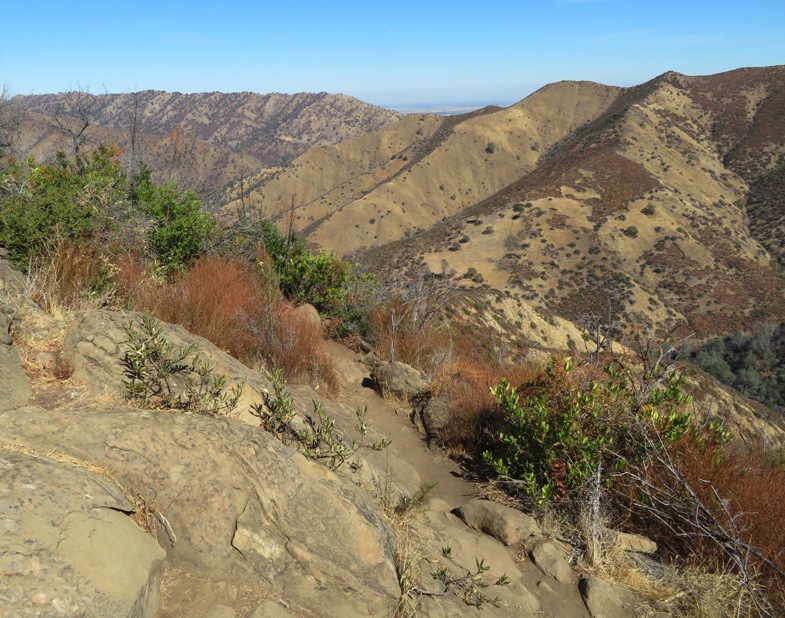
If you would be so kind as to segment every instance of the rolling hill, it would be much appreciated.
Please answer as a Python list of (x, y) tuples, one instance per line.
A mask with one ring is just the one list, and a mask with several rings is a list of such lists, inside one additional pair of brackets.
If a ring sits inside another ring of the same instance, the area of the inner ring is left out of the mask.
[(344, 254), (353, 254), (393, 285), (425, 270), (444, 285), (459, 286), (484, 298), (483, 320), (501, 326), (531, 324), (519, 336), (543, 343), (535, 331), (540, 320), (585, 321), (589, 314), (622, 315), (637, 311), (651, 327), (681, 321), (699, 337), (742, 329), (760, 321), (785, 318), (785, 281), (776, 258), (782, 258), (783, 214), (781, 203), (785, 146), (785, 67), (767, 67), (701, 77), (667, 73), (635, 88), (618, 88), (583, 82), (565, 82), (549, 85), (507, 109), (489, 108), (465, 116), (442, 117), (418, 115), (361, 137), (311, 149), (283, 169), (260, 178), (243, 199), (282, 221), (289, 220), (315, 245)]
[(19, 151), (44, 156), (59, 148), (67, 149), (70, 145), (67, 137), (52, 123), (52, 113), (57, 110), (65, 122), (76, 122), (80, 112), (86, 111), (92, 123), (86, 134), (90, 143), (115, 142), (125, 151), (129, 150), (129, 137), (133, 129), (137, 132), (144, 160), (164, 178), (173, 180), (208, 197), (226, 185), (251, 175), (264, 168), (276, 167), (298, 156), (314, 145), (335, 143), (347, 138), (359, 136), (400, 120), (401, 114), (370, 105), (348, 96), (323, 93), (276, 94), (234, 93), (210, 93), (190, 94), (144, 91), (139, 93), (91, 95), (87, 93), (65, 93), (14, 97), (13, 101), (27, 112), (19, 138)]

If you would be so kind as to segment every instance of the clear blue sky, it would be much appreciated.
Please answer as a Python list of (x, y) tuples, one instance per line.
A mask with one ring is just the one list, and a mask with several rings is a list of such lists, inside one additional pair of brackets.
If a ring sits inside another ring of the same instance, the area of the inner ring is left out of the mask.
[(714, 73), (740, 67), (785, 64), (785, 0), (510, 0), (362, 2), (320, 1), (279, 2), (228, 0), (200, 3), (138, 0), (134, 2), (7, 2), (0, 27), (0, 80), (20, 94), (58, 92), (80, 84), (95, 93), (153, 89), (184, 92), (219, 91), (287, 92), (320, 91), (348, 94), (382, 106), (418, 103), (513, 103), (546, 83), (567, 79), (581, 79), (622, 86), (638, 84), (670, 69), (693, 75)]

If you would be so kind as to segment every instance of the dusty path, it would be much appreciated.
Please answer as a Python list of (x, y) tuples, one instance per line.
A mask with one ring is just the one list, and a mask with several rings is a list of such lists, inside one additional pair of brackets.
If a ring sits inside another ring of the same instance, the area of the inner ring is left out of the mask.
[(430, 494), (445, 501), (453, 508), (460, 506), (478, 494), (478, 486), (463, 477), (459, 466), (447, 457), (442, 451), (429, 449), (424, 438), (411, 423), (405, 411), (400, 411), (376, 394), (374, 390), (362, 384), (370, 379), (368, 368), (359, 362), (360, 356), (340, 344), (328, 341), (328, 352), (333, 357), (336, 368), (342, 380), (342, 389), (341, 400), (352, 407), (367, 406), (369, 419), (378, 430), (392, 440), (395, 449), (418, 473), (423, 482), (438, 483)]

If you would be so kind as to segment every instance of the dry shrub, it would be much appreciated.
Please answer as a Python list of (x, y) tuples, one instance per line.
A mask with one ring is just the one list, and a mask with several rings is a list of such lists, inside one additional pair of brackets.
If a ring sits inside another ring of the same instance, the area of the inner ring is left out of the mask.
[(374, 344), (376, 350), (384, 360), (403, 362), (419, 369), (429, 377), (433, 377), (452, 357), (452, 343), (449, 332), (434, 315), (424, 316), (410, 305), (401, 300), (395, 300), (369, 309), (369, 338)]
[[(675, 457), (680, 470), (703, 504), (708, 506), (724, 528), (736, 532), (740, 541), (756, 549), (759, 554), (772, 562), (776, 569), (753, 554), (748, 555), (750, 570), (758, 575), (768, 591), (770, 598), (781, 610), (785, 609), (785, 581), (775, 570), (785, 571), (785, 467), (774, 461), (761, 449), (736, 442), (723, 445), (693, 438), (679, 444)], [(703, 561), (709, 557), (719, 564), (728, 563), (728, 556), (719, 545), (704, 538), (697, 538), (678, 548)]]
[(112, 295), (110, 280), (114, 268), (107, 256), (108, 252), (104, 248), (88, 243), (77, 243), (57, 237), (45, 248), (43, 252), (32, 260), (28, 277), (31, 298), (49, 314), (65, 309), (80, 309), (100, 307), (110, 302)]
[(287, 380), (306, 380), (317, 386), (324, 385), (329, 392), (337, 391), (338, 378), (324, 349), (322, 334), (319, 328), (294, 312), (293, 307), (282, 299), (276, 288), (259, 272), (239, 261), (221, 258), (204, 258), (172, 283), (156, 282), (139, 267), (139, 261), (130, 257), (122, 263), (119, 286), (134, 309), (150, 311), (160, 320), (181, 325), (190, 331), (209, 340), (228, 353), (249, 364), (261, 363), (269, 367), (281, 367)]
[(323, 385), (329, 393), (337, 392), (339, 384), (338, 376), (324, 348), (321, 329), (302, 315), (295, 312), (294, 307), (283, 301), (277, 300), (260, 309), (246, 325), (254, 340), (258, 357), (272, 366), (282, 368), (286, 379), (309, 378), (317, 386)]
[(530, 366), (510, 367), (497, 367), (463, 357), (443, 367), (434, 378), (432, 385), (435, 395), (445, 395), (449, 402), (450, 420), (442, 437), (449, 446), (462, 448), (468, 451), (477, 446), (478, 436), (498, 423), (498, 413), (495, 400), (490, 391), (490, 387), (497, 386), (505, 376), (512, 384), (519, 384), (535, 377), (536, 370)]

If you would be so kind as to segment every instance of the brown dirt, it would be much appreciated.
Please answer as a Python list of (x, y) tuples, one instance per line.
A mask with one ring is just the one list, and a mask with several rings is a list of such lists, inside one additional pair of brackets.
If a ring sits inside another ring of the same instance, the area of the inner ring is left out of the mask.
[(433, 497), (442, 499), (453, 508), (460, 506), (480, 493), (478, 485), (466, 479), (458, 464), (448, 458), (442, 451), (429, 449), (425, 439), (412, 424), (405, 409), (397, 408), (379, 396), (372, 388), (362, 385), (370, 382), (369, 370), (360, 361), (360, 356), (340, 344), (329, 342), (328, 353), (332, 356), (338, 374), (342, 377), (341, 400), (352, 408), (367, 406), (368, 417), (376, 428), (390, 439), (399, 455), (407, 461), (418, 473), (424, 483), (437, 483), (431, 493)]

